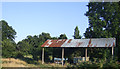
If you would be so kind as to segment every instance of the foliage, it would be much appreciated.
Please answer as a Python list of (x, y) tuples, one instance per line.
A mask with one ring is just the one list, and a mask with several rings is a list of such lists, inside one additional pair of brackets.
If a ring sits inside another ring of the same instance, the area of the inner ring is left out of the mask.
[(18, 51), (22, 53), (24, 55), (28, 55), (30, 51), (31, 47), (29, 43), (27, 42), (26, 42), (21, 41), (17, 43), (17, 47)]
[(68, 66), (67, 68), (72, 68), (76, 69), (80, 68), (84, 68), (87, 69), (85, 68), (91, 69), (95, 68), (96, 69), (102, 69), (100, 68), (105, 69), (103, 68), (107, 69), (105, 68), (109, 69), (110, 68), (116, 69), (119, 69), (120, 65), (120, 63), (119, 63), (115, 60), (111, 59), (113, 58), (108, 58), (111, 60), (107, 60), (107, 61), (103, 59), (97, 59), (97, 62), (95, 59), (92, 63), (91, 61), (83, 62), (77, 64), (72, 66)]
[(37, 60), (41, 58), (41, 50), (42, 50), (41, 46), (46, 40), (51, 38), (50, 34), (48, 33), (43, 33), (45, 32), (41, 33), (41, 34), (37, 36), (38, 35), (30, 36), (30, 35), (26, 37), (28, 38), (21, 40), (23, 41), (18, 42), (17, 47), (20, 52), (24, 54), (22, 55), (27, 55), (31, 54), (33, 57), (33, 59)]
[[(86, 38), (108, 38), (115, 37), (116, 39), (116, 48), (114, 48), (118, 51), (116, 51), (116, 55), (119, 55), (120, 58), (120, 54), (118, 53), (120, 48), (120, 35), (119, 37), (120, 33), (120, 12), (119, 8), (120, 10), (120, 4), (119, 6), (118, 2), (91, 2), (86, 6), (88, 6), (88, 10), (85, 15), (88, 16), (89, 20), (89, 27), (87, 28), (85, 33), (84, 34)], [(96, 50), (98, 49), (94, 50), (97, 51), (102, 50), (103, 52), (103, 49), (100, 49)], [(93, 55), (95, 55), (94, 53)]]
[(8, 39), (4, 40), (2, 42), (2, 56), (7, 58), (10, 57), (15, 57), (16, 55), (16, 46), (15, 48), (16, 44), (12, 42)]
[(0, 22), (2, 26), (2, 42), (1, 40), (2, 46), (2, 56), (7, 58), (10, 57), (15, 57), (17, 54), (16, 50), (17, 52), (16, 48), (16, 44), (14, 40), (15, 39), (16, 31), (11, 27), (13, 26), (9, 26), (7, 22), (5, 20), (1, 20)]
[(61, 34), (58, 38), (59, 39), (67, 39), (67, 36), (65, 34)]
[[(120, 13), (119, 8), (118, 2), (90, 2), (88, 6), (89, 10), (87, 11), (85, 15), (88, 16), (89, 20), (89, 28), (86, 29), (85, 37), (88, 38), (98, 38), (107, 37), (105, 38), (110, 37), (115, 37), (117, 34), (119, 30), (119, 24), (120, 26), (119, 21), (119, 16), (120, 18), (119, 11)], [(109, 9), (110, 8), (112, 9)]]
[[(83, 54), (84, 50), (83, 48), (75, 48), (70, 50), (71, 51), (72, 50), (70, 57), (70, 58), (73, 62), (73, 57), (76, 57), (83, 56), (84, 52)], [(73, 34), (74, 39), (81, 39), (82, 37), (80, 34), (80, 32), (78, 28), (78, 26), (76, 26), (74, 30), (74, 36)]]
[(74, 39), (81, 39), (81, 36), (79, 34), (79, 30), (77, 25), (75, 29), (74, 36), (73, 35)]
[(16, 33), (16, 31), (11, 27), (13, 26), (9, 26), (7, 22), (5, 20), (1, 20), (0, 23), (2, 23), (2, 40), (9, 39), (13, 41), (14, 41)]

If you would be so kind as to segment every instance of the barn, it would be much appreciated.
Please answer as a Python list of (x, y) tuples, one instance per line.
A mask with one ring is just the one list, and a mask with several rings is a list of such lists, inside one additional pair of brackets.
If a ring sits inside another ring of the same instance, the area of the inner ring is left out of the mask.
[(62, 48), (62, 56), (61, 54), (62, 58), (62, 66), (63, 64), (64, 52), (64, 48), (69, 47), (74, 47), (72, 48), (76, 47), (80, 47), (85, 48), (85, 58), (87, 58), (87, 48), (90, 48), (95, 47), (96, 48), (101, 47), (105, 48), (106, 47), (111, 47), (112, 51), (112, 57), (114, 54), (114, 48), (116, 44), (116, 39), (114, 38), (91, 38), (89, 39), (61, 39), (53, 40), (49, 39), (40, 47), (43, 47), (42, 52), (42, 65), (44, 62), (44, 48), (47, 47), (58, 47)]

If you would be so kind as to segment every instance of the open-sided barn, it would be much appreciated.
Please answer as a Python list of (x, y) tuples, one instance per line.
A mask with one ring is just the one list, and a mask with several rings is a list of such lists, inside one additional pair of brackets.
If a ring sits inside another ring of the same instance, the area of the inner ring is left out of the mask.
[(95, 48), (100, 47), (112, 47), (112, 56), (114, 52), (114, 48), (116, 44), (116, 39), (114, 38), (91, 38), (89, 39), (65, 39), (51, 40), (50, 39), (45, 42), (41, 47), (43, 47), (42, 59), (42, 63), (44, 63), (44, 47), (62, 47), (62, 66), (63, 64), (64, 52), (64, 48), (67, 47), (84, 47), (86, 49), (85, 52), (85, 56), (87, 59), (87, 48), (90, 47), (97, 47)]

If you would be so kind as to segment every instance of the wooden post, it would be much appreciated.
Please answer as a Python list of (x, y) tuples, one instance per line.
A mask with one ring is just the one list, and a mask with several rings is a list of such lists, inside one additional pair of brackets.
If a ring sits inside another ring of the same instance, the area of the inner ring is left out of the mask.
[(85, 48), (85, 59), (87, 62), (87, 48)]
[(62, 48), (62, 65), (63, 67), (63, 63), (64, 53), (64, 48)]
[(114, 55), (114, 47), (112, 45), (112, 59)]
[(42, 64), (44, 64), (44, 47), (42, 50)]

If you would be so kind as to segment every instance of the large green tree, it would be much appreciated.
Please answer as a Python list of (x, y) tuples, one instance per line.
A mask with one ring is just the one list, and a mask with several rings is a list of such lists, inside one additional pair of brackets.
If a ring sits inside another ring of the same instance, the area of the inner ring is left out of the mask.
[(119, 21), (120, 21), (119, 18), (120, 20), (119, 16), (120, 18), (119, 12), (120, 14), (119, 6), (118, 2), (90, 2), (88, 5), (88, 9), (89, 9), (86, 13), (85, 15), (88, 16), (89, 20), (89, 28), (86, 29), (85, 36), (87, 38), (96, 38), (107, 37), (105, 38), (112, 37), (116, 37), (118, 33), (119, 29), (119, 24), (120, 26)]
[(7, 22), (5, 20), (1, 20), (0, 22), (2, 23), (2, 40), (9, 39), (13, 41), (14, 41), (16, 33), (16, 31), (11, 27), (13, 26), (9, 26)]
[(73, 34), (74, 39), (81, 39), (81, 35), (80, 37), (78, 26), (75, 27), (74, 36)]
[[(84, 34), (86, 38), (106, 38), (115, 37), (116, 39), (116, 43), (117, 41), (116, 46), (117, 46), (115, 50), (117, 51), (116, 53), (120, 55), (118, 52), (118, 49), (120, 49), (119, 47), (120, 45), (120, 6), (118, 2), (91, 2), (86, 6), (88, 6), (88, 10), (85, 15), (88, 16), (89, 22), (89, 27), (87, 28), (85, 33)], [(100, 48), (99, 52), (101, 50)]]
[(13, 26), (9, 26), (7, 22), (5, 20), (1, 20), (0, 23), (2, 25), (1, 29), (2, 29), (1, 35), (2, 33), (2, 42), (1, 40), (2, 46), (2, 56), (5, 57), (15, 57), (16, 53), (17, 54), (16, 50), (17, 52), (16, 48), (16, 44), (14, 40), (15, 39), (16, 31), (11, 27)]

